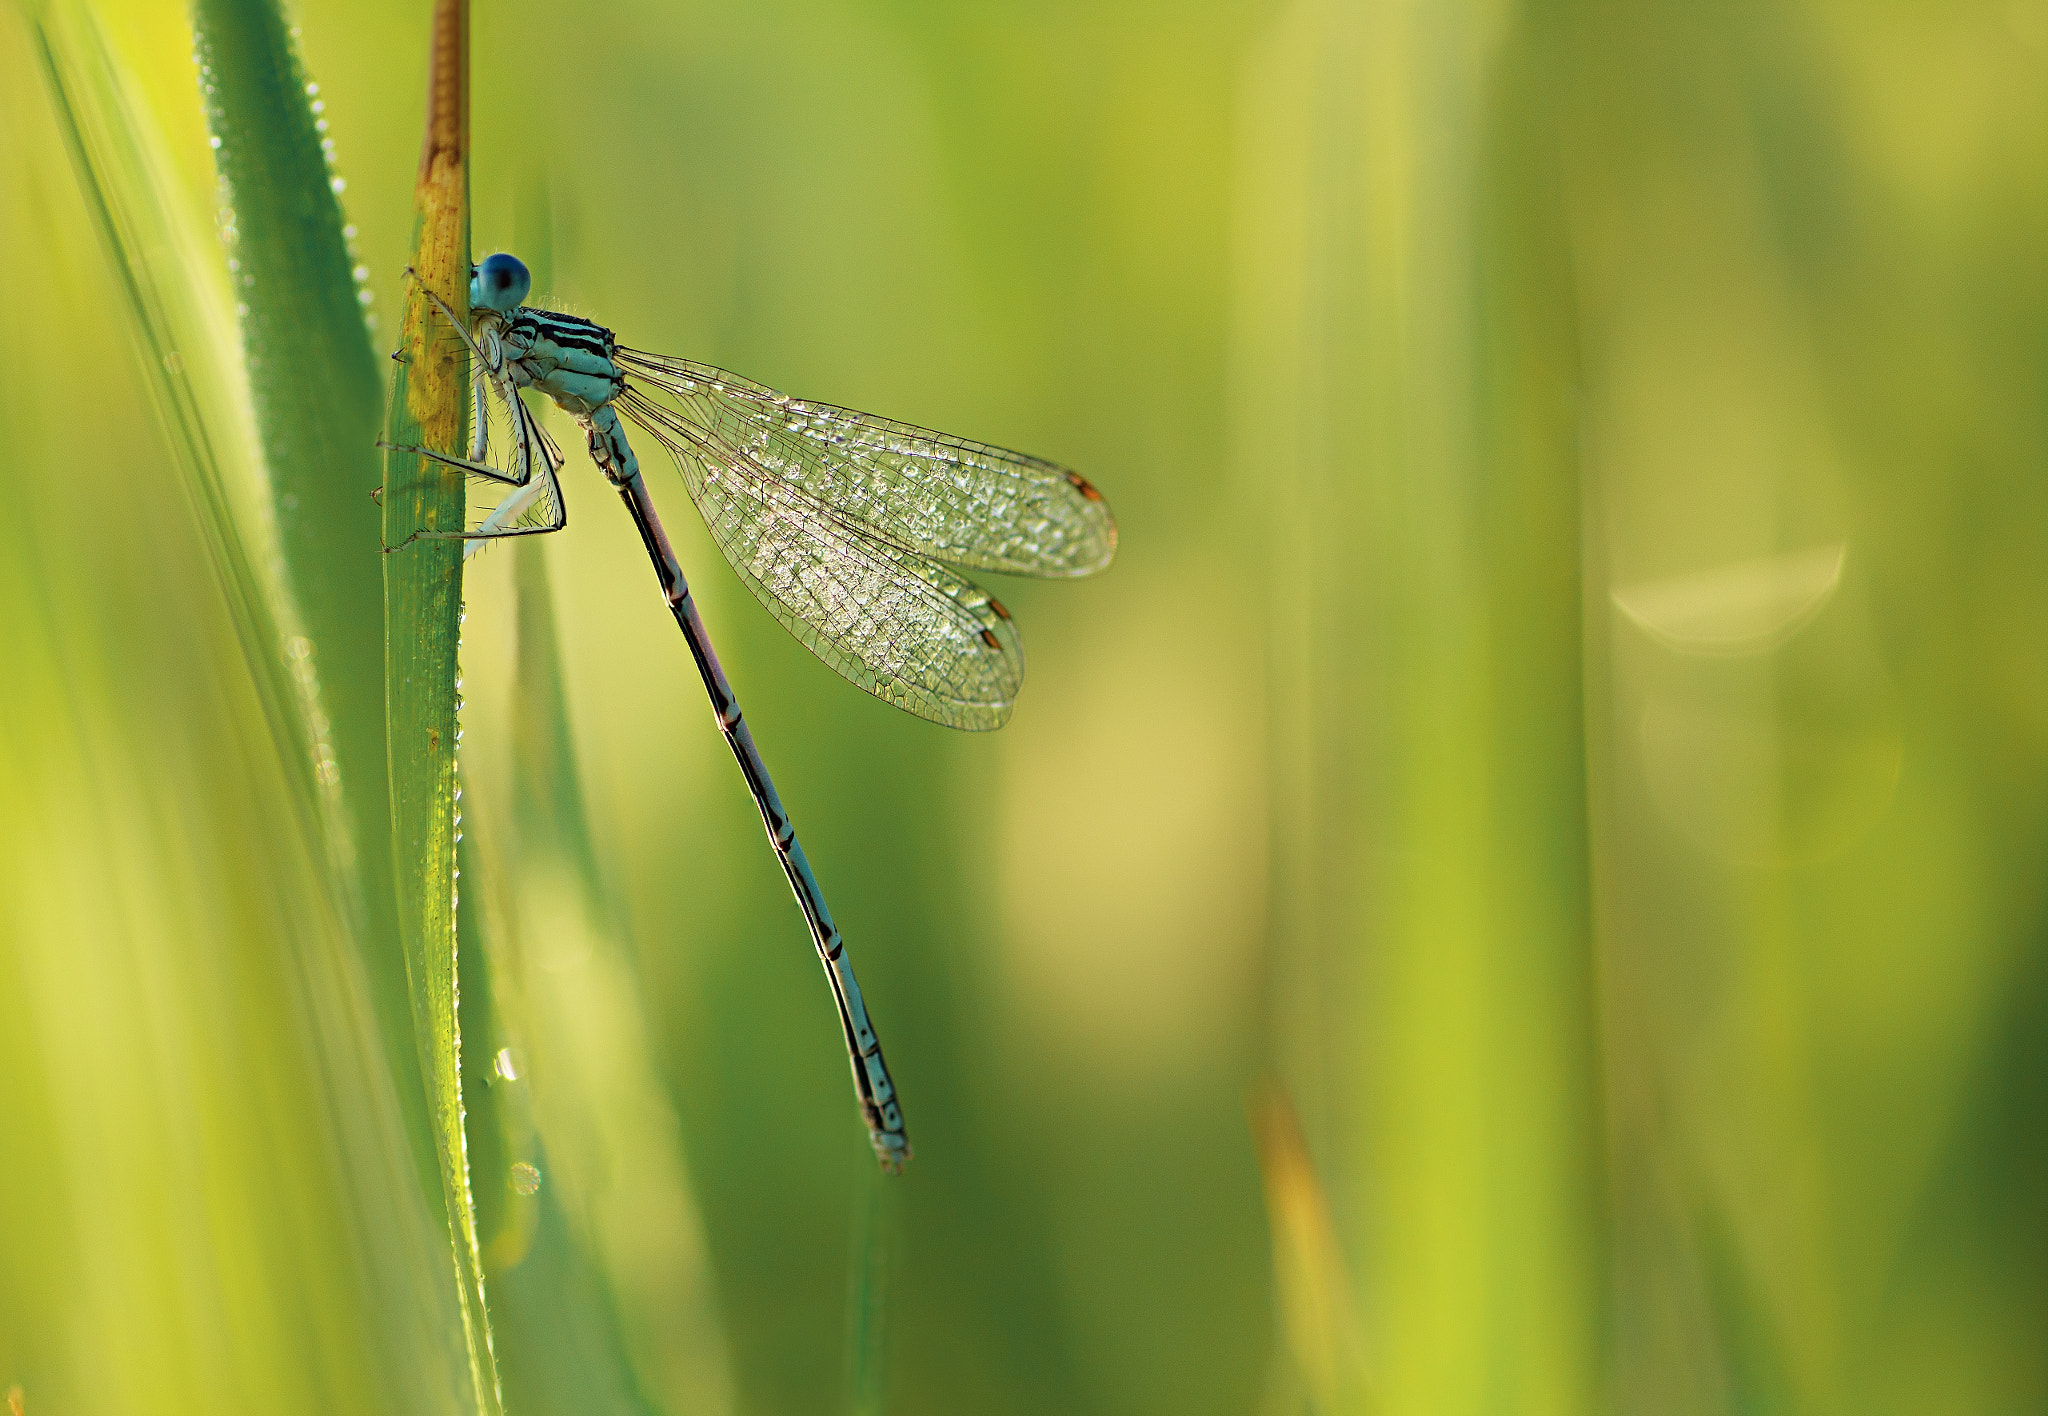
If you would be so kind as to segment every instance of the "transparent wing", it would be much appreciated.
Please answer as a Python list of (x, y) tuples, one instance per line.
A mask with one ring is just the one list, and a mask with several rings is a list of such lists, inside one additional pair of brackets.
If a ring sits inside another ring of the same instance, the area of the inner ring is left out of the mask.
[[(496, 539), (561, 530), (566, 523), (566, 513), (557, 476), (565, 458), (523, 398), (514, 402), (516, 417), (514, 436), (525, 439), (528, 481), (508, 493), (506, 486), (472, 478), (470, 491), (473, 505), (479, 490), (495, 500), (481, 520), (472, 523), (473, 539), (466, 541), (465, 555), (475, 555)], [(518, 456), (499, 458), (517, 467)]]
[(952, 570), (882, 539), (793, 483), (766, 475), (753, 460), (629, 388), (615, 406), (670, 451), (714, 540), (745, 584), (797, 639), (841, 675), (878, 697), (930, 721), (965, 730), (993, 730), (1007, 721), (1025, 671), (1021, 641), (1007, 612), (987, 593)]
[[(566, 520), (556, 475), (565, 460), (559, 448), (523, 399), (480, 371), (474, 381), (473, 433), (481, 429), (484, 438), (472, 440), (472, 450), (482, 453), (469, 481), (470, 531), (489, 538), (558, 530)], [(475, 552), (481, 546), (473, 541), (468, 549)]]
[(967, 568), (1043, 577), (1074, 577), (1098, 572), (1112, 560), (1116, 543), (1115, 521), (1102, 495), (1076, 472), (1043, 460), (831, 405), (797, 400), (711, 366), (620, 348), (615, 358), (636, 382), (659, 389), (686, 421), (748, 458), (766, 478), (791, 487), (867, 527), (870, 533), (901, 549)]
[(464, 457), (417, 446), (396, 446), (379, 440), (378, 447), (414, 454), (466, 474), (468, 510), (463, 531), (415, 530), (404, 544), (423, 539), (466, 541), (464, 555), (473, 555), (494, 539), (558, 531), (567, 523), (557, 475), (564, 460), (560, 450), (515, 390), (478, 383), (474, 389), (473, 434)]
[(509, 405), (503, 390), (479, 356), (469, 359), (472, 389), (470, 456), (500, 470), (505, 479), (515, 485), (519, 484), (517, 473), (518, 440), (524, 432), (523, 410)]

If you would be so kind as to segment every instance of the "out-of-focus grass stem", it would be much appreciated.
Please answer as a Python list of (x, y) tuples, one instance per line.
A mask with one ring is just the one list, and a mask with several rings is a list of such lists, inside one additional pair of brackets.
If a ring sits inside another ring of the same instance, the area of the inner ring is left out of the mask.
[(889, 1199), (880, 1175), (869, 1171), (857, 1200), (848, 1301), (848, 1344), (849, 1408), (853, 1416), (879, 1416), (884, 1409), (885, 1326), (889, 1249)]

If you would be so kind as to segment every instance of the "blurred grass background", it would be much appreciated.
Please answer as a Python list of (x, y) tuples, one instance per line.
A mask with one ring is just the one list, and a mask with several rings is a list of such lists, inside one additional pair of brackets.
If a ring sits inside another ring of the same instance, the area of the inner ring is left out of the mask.
[[(477, 5), (473, 34), (475, 247), (528, 251), (546, 301), (785, 388), (1037, 451), (1085, 470), (1118, 508), (1120, 560), (1100, 582), (998, 587), (1027, 630), (1031, 683), (1003, 734), (951, 736), (866, 699), (800, 651), (732, 581), (664, 473), (652, 477), (732, 676), (853, 948), (903, 1087), (919, 1158), (884, 1187), (861, 1140), (816, 964), (626, 522), (573, 450), (570, 531), (472, 568), (464, 646), (464, 1072), (506, 1409), (746, 1412), (2024, 1412), (2048, 1402), (2048, 1158), (2037, 1135), (2048, 1059), (2048, 586), (2046, 582), (2048, 2), (1044, 4), (774, 0), (761, 4)], [(0, 396), (13, 453), (0, 589), (0, 1370), (31, 1412), (465, 1410), (449, 1257), (420, 1186), (369, 975), (294, 816), (292, 779), (55, 116), (23, 10), (0, 12), (0, 240), (16, 354)], [(294, 6), (382, 349), (394, 338), (425, 84), (422, 6)], [(216, 187), (182, 10), (101, 2), (173, 233), (209, 227)], [(164, 239), (153, 258), (231, 314), (220, 248)], [(251, 503), (257, 443), (235, 429), (222, 468)]]

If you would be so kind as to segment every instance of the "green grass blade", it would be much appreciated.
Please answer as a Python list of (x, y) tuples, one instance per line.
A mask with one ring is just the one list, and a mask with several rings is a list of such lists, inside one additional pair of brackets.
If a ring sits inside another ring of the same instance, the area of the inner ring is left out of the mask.
[(225, 402), (220, 370), (206, 360), (210, 350), (193, 337), (202, 301), (161, 284), (142, 255), (146, 231), (161, 234), (174, 229), (167, 212), (148, 194), (147, 161), (135, 141), (136, 126), (122, 109), (104, 45), (84, 15), (57, 17), (45, 13), (34, 26), (37, 51), (58, 124), (128, 313), (162, 421), (177, 454), (213, 567), (252, 668), (272, 739), (288, 746), (289, 760), (302, 769), (292, 774), (294, 802), (308, 827), (320, 813), (312, 769), (315, 732), (285, 669), (284, 636), (243, 541), (215, 433), (208, 425), (205, 405)]
[[(508, 1399), (519, 1409), (558, 1409), (565, 1371), (577, 1373), (575, 1410), (625, 1413), (657, 1410), (715, 1416), (734, 1407), (724, 1334), (713, 1295), (703, 1229), (674, 1111), (657, 1071), (651, 1042), (658, 1024), (647, 1015), (621, 920), (600, 874), (577, 766), (546, 566), (549, 548), (531, 539), (510, 548), (518, 632), (516, 680), (510, 693), (510, 780), (497, 792), (482, 782), (471, 815), (482, 830), (464, 841), (487, 864), (481, 928), (501, 1033), (520, 1059), (520, 1080), (492, 1088), (516, 1138), (505, 1159), (523, 1143), (545, 1177), (538, 1194), (511, 1202), (507, 1226), (493, 1235), (489, 1255), (511, 1270), (493, 1281), (499, 1331), (521, 1349), (504, 1361)], [(480, 1193), (505, 1182), (485, 1175)]]
[[(1293, 11), (1252, 72), (1246, 113), (1262, 149), (1289, 155), (1285, 166), (1254, 165), (1246, 192), (1245, 428), (1278, 431), (1242, 453), (1270, 522), (1278, 981), (1287, 1079), (1329, 1169), (1337, 1231), (1357, 1246), (1373, 1395), (1388, 1410), (1583, 1412), (1597, 1403), (1601, 1312), (1586, 814), (1578, 503), (1568, 335), (1550, 320), (1570, 275), (1488, 184), (1543, 151), (1513, 125), (1489, 129), (1491, 11), (1466, 3)], [(1338, 635), (1355, 635), (1360, 653), (1332, 652)]]
[[(69, 154), (159, 417), (167, 477), (146, 459), (101, 469), (90, 462), (101, 425), (120, 425), (122, 379), (99, 376), (69, 404), (27, 394), (6, 421), (30, 433), (20, 455), (49, 463), (70, 475), (23, 479), (73, 497), (82, 477), (110, 496), (90, 502), (95, 547), (119, 546), (130, 501), (149, 532), (125, 554), (95, 554), (79, 570), (49, 552), (58, 502), (19, 502), (27, 543), (5, 559), (24, 571), (3, 619), (17, 628), (6, 657), (34, 682), (61, 684), (70, 709), (59, 723), (9, 718), (9, 739), (32, 745), (32, 757), (0, 765), (9, 819), (42, 824), (8, 843), (0, 969), (13, 975), (0, 1127), (23, 1141), (14, 1170), (65, 1147), (23, 1138), (20, 1105), (68, 1077), (69, 1104), (40, 1111), (56, 1135), (84, 1130), (123, 1157), (98, 1169), (135, 1180), (97, 1188), (93, 1224), (110, 1242), (71, 1248), (59, 1285), (113, 1257), (126, 1325), (180, 1338), (119, 1343), (117, 1357), (80, 1370), (53, 1360), (56, 1390), (153, 1391), (146, 1405), (180, 1410), (166, 1386), (187, 1386), (216, 1410), (263, 1409), (448, 1411), (447, 1337), (458, 1330), (380, 1048), (332, 852), (334, 799), (317, 779), (312, 699), (299, 691), (285, 651), (291, 607), (256, 570), (242, 493), (256, 481), (247, 408), (233, 374), (230, 326), (204, 276), (218, 253), (177, 198), (161, 138), (144, 122), (87, 11), (65, 4), (37, 12), (30, 38), (62, 140), (47, 151)], [(0, 1206), (0, 1266), (41, 1301), (0, 1319), (0, 1363), (11, 1331), (62, 1331), (69, 1314), (22, 1257), (64, 1251), (63, 1233), (12, 1202)], [(163, 1164), (174, 1167), (204, 1137), (208, 1198), (243, 1216), (228, 1234), (163, 1201)], [(166, 1081), (147, 1110), (122, 1110), (122, 1075)], [(69, 839), (53, 807), (85, 799), (90, 847)], [(17, 269), (51, 269), (17, 233), (2, 242)], [(93, 861), (90, 896), (66, 888), (63, 860)], [(53, 241), (67, 214), (38, 202), (36, 236)], [(66, 324), (36, 296), (19, 312), (38, 329)], [(176, 573), (188, 539), (205, 562), (203, 585)], [(160, 485), (183, 497), (189, 518), (162, 517)], [(175, 654), (151, 656), (147, 644), (175, 620)], [(84, 999), (97, 1033), (61, 1019)], [(206, 1383), (165, 1382), (166, 1370), (209, 1371)], [(111, 623), (94, 614), (95, 598), (119, 606)], [(64, 918), (59, 941), (31, 921)], [(13, 694), (17, 708), (50, 694)], [(176, 1283), (152, 1271), (169, 1258)]]
[(884, 1409), (885, 1347), (889, 1241), (888, 1199), (879, 1173), (868, 1171), (858, 1200), (852, 1247), (852, 1265), (849, 1277), (847, 1344), (848, 1348), (849, 1408), (853, 1416), (880, 1416)]
[[(477, 881), (458, 900), (462, 1027), (466, 1053), (475, 1059), (465, 1069), (465, 1099), (479, 1233), (492, 1299), (492, 1330), (499, 1343), (499, 1368), (509, 1410), (533, 1413), (575, 1412), (582, 1416), (653, 1416), (665, 1408), (648, 1398), (628, 1353), (620, 1302), (592, 1257), (584, 1229), (567, 1210), (574, 1191), (540, 1137), (533, 1113), (534, 1072), (551, 1067), (549, 1046), (532, 1047), (523, 1030), (529, 1019), (518, 977), (525, 956), (509, 869), (494, 848), (496, 815), (480, 804), (472, 783), (458, 855), (465, 877)], [(678, 1411), (702, 1412), (700, 1406), (677, 1406)]]
[[(458, 801), (456, 731), (462, 563), (460, 541), (422, 540), (384, 557), (385, 686), (395, 892), (412, 1000), (415, 1034), (437, 1146), (477, 1408), (485, 1416), (501, 1411), (463, 1127), (455, 904)], [(424, 292), (430, 290), (465, 320), (469, 261), (468, 124), (468, 12), (466, 0), (441, 0), (435, 9), (426, 132), (415, 197), (415, 251), (402, 340), (403, 360), (392, 388), (388, 441), (457, 453), (466, 445), (467, 357)], [(461, 530), (467, 507), (462, 476), (415, 454), (393, 452), (387, 458), (383, 500), (385, 542), (396, 547), (418, 530)]]
[(299, 635), (293, 663), (322, 731), (311, 746), (324, 787), (340, 797), (332, 844), (350, 907), (360, 915), (359, 936), (423, 1183), (431, 1195), (439, 1191), (424, 1090), (420, 1083), (393, 897), (384, 717), (380, 517), (371, 497), (381, 472), (374, 445), (380, 424), (381, 378), (357, 297), (342, 211), (322, 146), (311, 85), (275, 0), (198, 0), (193, 23), (206, 113), (227, 203), (230, 264), (282, 566)]

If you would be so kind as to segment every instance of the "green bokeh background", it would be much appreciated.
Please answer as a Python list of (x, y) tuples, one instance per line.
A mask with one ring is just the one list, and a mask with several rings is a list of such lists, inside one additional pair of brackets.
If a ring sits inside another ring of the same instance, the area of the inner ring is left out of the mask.
[[(648, 470), (723, 657), (861, 969), (919, 1151), (902, 1178), (873, 1177), (816, 961), (628, 523), (573, 449), (567, 533), (471, 570), (464, 649), (465, 891), (519, 948), (491, 955), (512, 1027), (465, 981), (465, 1032), (513, 1050), (472, 1148), (508, 1411), (1266, 1413), (2023, 1413), (2047, 1404), (2048, 802), (2048, 0), (1880, 4), (1419, 0), (1014, 5), (837, 0), (548, 6), (475, 0), (474, 242), (532, 256), (543, 301), (782, 388), (1031, 450), (1082, 468), (1116, 505), (1122, 548), (1099, 581), (994, 586), (1024, 626), (1032, 673), (1009, 728), (955, 736), (870, 701), (802, 652), (725, 571), (665, 466)], [(0, 13), (0, 255), (7, 277), (9, 510), (0, 521), (0, 1374), (35, 1415), (464, 1407), (443, 1369), (453, 1280), (346, 951), (326, 940), (257, 702), (19, 12)], [(422, 120), (425, 7), (308, 0), (290, 12), (322, 101), (382, 349), (394, 339)], [(107, 2), (97, 9), (175, 200), (204, 229), (215, 183), (181, 9)], [(547, 813), (520, 784), (517, 635), (551, 618), (598, 899), (522, 860)], [(1299, 1111), (1340, 1280), (1302, 1283), (1285, 1156), (1261, 1155), (1247, 1111), (1276, 1082)], [(225, 299), (217, 243), (169, 259)], [(542, 1155), (542, 1202), (511, 1187), (511, 1158)]]

